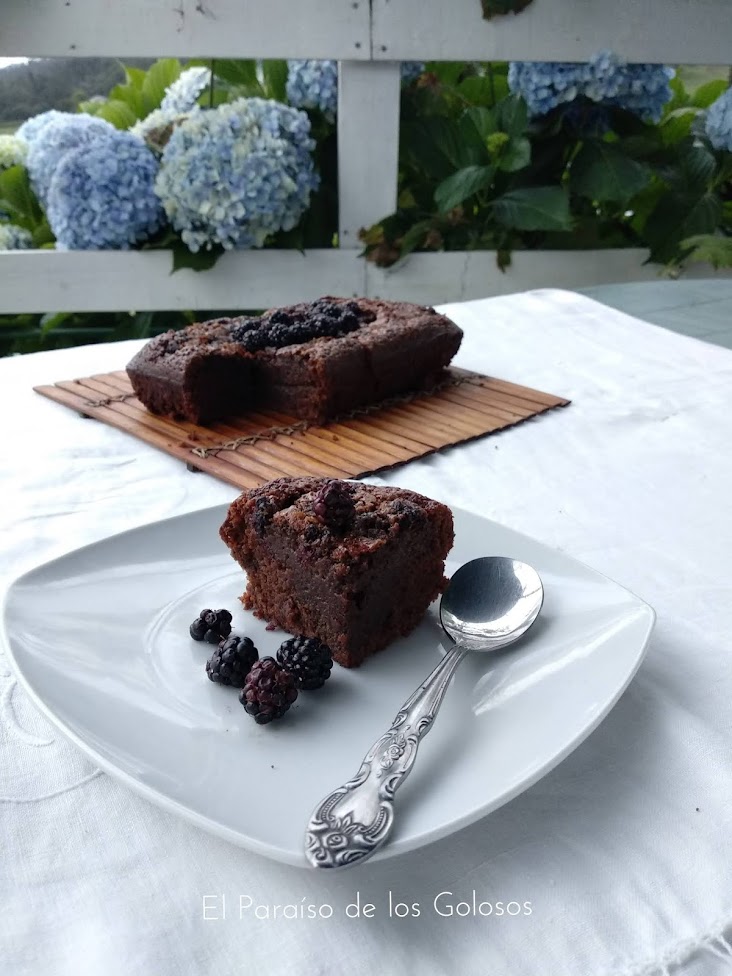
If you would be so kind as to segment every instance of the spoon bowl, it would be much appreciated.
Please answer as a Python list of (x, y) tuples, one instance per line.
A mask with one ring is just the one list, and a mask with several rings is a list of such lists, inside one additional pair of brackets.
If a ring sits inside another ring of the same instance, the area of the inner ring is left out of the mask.
[(521, 561), (506, 557), (482, 557), (471, 561), (460, 567), (452, 577), (440, 605), (440, 617), (443, 628), (456, 643), (475, 651), (492, 651), (518, 640), (535, 621), (543, 605), (544, 591), (540, 577), (534, 568)]
[(455, 643), (434, 670), (402, 706), (389, 729), (371, 746), (355, 776), (323, 799), (312, 814), (306, 832), (306, 857), (313, 867), (328, 869), (348, 867), (367, 859), (386, 841), (394, 822), (394, 794), (410, 772), (416, 758), (419, 743), (431, 727), (456, 669), (469, 651), (491, 651), (505, 647), (522, 637), (535, 621), (543, 604), (543, 587), (538, 573), (525, 563), (506, 557), (483, 557), (464, 564), (453, 576), (441, 600), (440, 615), (442, 626)]

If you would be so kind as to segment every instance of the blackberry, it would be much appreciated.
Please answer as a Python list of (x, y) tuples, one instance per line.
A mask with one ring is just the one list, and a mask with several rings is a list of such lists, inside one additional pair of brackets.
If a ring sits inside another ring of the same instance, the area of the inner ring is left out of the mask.
[(214, 611), (204, 608), (190, 626), (189, 631), (192, 638), (198, 641), (205, 641), (212, 644), (218, 644), (223, 638), (227, 638), (231, 632), (231, 624), (232, 616), (230, 612), (224, 609)]
[(246, 332), (236, 339), (248, 352), (254, 353), (270, 345), (268, 330), (262, 329), (253, 329)]
[(296, 312), (279, 309), (271, 313), (268, 318), (246, 320), (236, 326), (231, 333), (233, 340), (241, 343), (246, 350), (253, 353), (268, 347), (278, 348), (306, 342), (312, 339), (322, 337), (336, 338), (359, 328), (363, 319), (368, 317), (354, 301), (340, 303), (319, 299), (302, 310)]
[(237, 320), (237, 324), (231, 329), (231, 336), (234, 342), (244, 342), (246, 338), (256, 331), (261, 322), (261, 318), (256, 317), (254, 318), (244, 318)]
[(221, 642), (206, 664), (206, 671), (209, 678), (213, 682), (240, 688), (244, 687), (246, 677), (258, 657), (258, 652), (251, 638), (232, 636)]
[(330, 675), (333, 664), (331, 649), (316, 638), (309, 638), (302, 636), (297, 636), (283, 642), (276, 655), (278, 663), (293, 675), (298, 689), (305, 690), (313, 690), (323, 686)]
[(280, 309), (271, 314), (269, 321), (274, 324), (287, 326), (291, 325), (294, 319), (293, 315), (286, 311)]
[(294, 676), (287, 671), (273, 657), (266, 657), (255, 662), (246, 678), (244, 686), (238, 697), (245, 710), (259, 724), (266, 724), (283, 716), (297, 698), (298, 694)]
[(313, 503), (313, 513), (326, 524), (329, 529), (338, 532), (345, 532), (353, 523), (355, 516), (355, 506), (352, 487), (345, 482), (332, 480), (317, 490)]

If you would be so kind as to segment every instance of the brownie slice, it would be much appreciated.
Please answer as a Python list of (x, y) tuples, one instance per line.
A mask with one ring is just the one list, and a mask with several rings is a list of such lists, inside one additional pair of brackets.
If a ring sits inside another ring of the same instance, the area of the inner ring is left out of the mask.
[(463, 332), (449, 319), (429, 308), (409, 303), (327, 297), (316, 301), (272, 310), (259, 317), (216, 320), (165, 333), (148, 342), (126, 368), (136, 395), (153, 412), (183, 417), (199, 424), (250, 409), (278, 409), (315, 423), (407, 391), (434, 384), (459, 348)]
[(294, 634), (317, 637), (330, 646), (336, 661), (346, 667), (358, 667), (365, 658), (415, 629), (430, 604), (445, 587), (444, 560), (454, 540), (452, 512), (445, 505), (408, 490), (312, 477), (278, 479), (246, 492), (231, 504), (220, 535), (249, 578), (242, 602), (258, 616)]

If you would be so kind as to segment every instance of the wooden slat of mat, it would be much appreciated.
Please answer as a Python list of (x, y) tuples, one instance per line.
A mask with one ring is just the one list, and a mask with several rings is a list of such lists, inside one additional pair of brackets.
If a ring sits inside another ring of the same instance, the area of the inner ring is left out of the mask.
[(237, 487), (248, 488), (283, 475), (314, 474), (336, 477), (358, 477), (417, 458), (433, 451), (503, 429), (570, 402), (562, 398), (505, 381), (454, 368), (449, 371), (449, 381), (432, 392), (396, 399), (369, 410), (359, 411), (320, 426), (312, 426), (276, 411), (254, 412), (205, 427), (152, 414), (134, 397), (125, 371), (116, 371), (34, 388), (40, 393), (74, 410), (122, 430), (186, 462), (190, 469), (205, 471)]
[[(317, 428), (310, 428), (307, 447), (303, 449), (320, 457), (319, 448), (315, 441), (322, 436), (327, 438), (330, 443), (343, 447), (343, 437), (346, 443), (362, 445), (364, 449), (371, 449), (380, 456), (386, 455), (392, 458), (395, 464), (412, 459), (423, 450), (424, 445), (410, 437), (396, 433), (391, 434), (384, 428), (376, 434), (373, 427), (363, 422), (353, 419), (342, 422), (329, 422), (327, 432)], [(130, 388), (126, 373), (118, 372), (89, 378), (104, 382), (111, 395), (128, 392)], [(227, 429), (232, 439), (242, 434), (241, 428), (228, 427)], [(288, 419), (284, 415), (276, 415), (278, 424), (285, 425)], [(217, 430), (223, 429), (223, 425), (216, 425)], [(293, 437), (288, 443), (297, 444)]]

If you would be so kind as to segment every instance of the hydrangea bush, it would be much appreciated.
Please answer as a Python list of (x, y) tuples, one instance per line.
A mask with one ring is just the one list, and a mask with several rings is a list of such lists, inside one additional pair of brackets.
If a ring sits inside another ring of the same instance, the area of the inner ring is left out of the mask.
[(160, 106), (160, 111), (174, 115), (179, 115), (191, 111), (197, 103), (199, 96), (211, 84), (211, 70), (206, 67), (192, 67), (182, 72), (178, 78), (167, 87), (165, 95)]
[[(338, 95), (338, 66), (335, 60), (289, 60), (286, 88), (287, 99), (290, 105), (304, 109), (319, 109), (328, 121), (332, 122), (336, 119)], [(401, 78), (403, 84), (408, 85), (415, 81), (425, 70), (424, 62), (401, 62)]]
[(48, 123), (65, 118), (69, 114), (55, 110), (50, 110), (39, 114), (25, 121), (16, 132), (16, 136), (30, 145), (36, 137)]
[(303, 109), (319, 109), (329, 121), (334, 121), (336, 116), (338, 95), (338, 71), (337, 62), (333, 60), (289, 60), (286, 88), (287, 99), (292, 106)]
[(117, 130), (106, 121), (83, 114), (63, 113), (46, 121), (44, 125), (34, 132), (29, 144), (27, 167), (32, 186), (41, 203), (48, 204), (48, 194), (55, 171), (69, 150), (82, 149), (89, 149), (111, 138)]
[(297, 224), (308, 206), (311, 193), (319, 186), (311, 155), (315, 145), (310, 133), (310, 121), (305, 113), (271, 100), (249, 98), (222, 105), (215, 109), (194, 113), (175, 127), (164, 149), (155, 188), (171, 224), (192, 252), (217, 246), (227, 249), (242, 247), (261, 247), (269, 236), (281, 230), (290, 230)]
[(126, 249), (145, 240), (159, 229), (163, 221), (162, 206), (153, 188), (159, 169), (158, 161), (139, 136), (113, 129), (111, 134), (90, 145), (67, 152), (55, 170), (48, 193), (47, 216), (60, 250)]
[(0, 170), (17, 165), (23, 165), (26, 160), (28, 152), (28, 143), (23, 139), (15, 135), (0, 135)]
[(419, 83), (402, 95), (398, 209), (362, 233), (367, 259), (389, 267), (414, 250), (493, 250), (504, 269), (514, 248), (560, 248), (646, 247), (652, 260), (675, 267), (690, 253), (721, 264), (732, 249), (718, 243), (732, 239), (732, 97), (722, 77), (688, 93), (672, 68), (661, 65), (628, 65), (610, 52), (600, 52), (586, 63), (430, 64)]
[(732, 87), (725, 92), (710, 106), (705, 119), (705, 130), (711, 144), (716, 149), (732, 153)]
[(673, 98), (670, 82), (675, 74), (674, 70), (662, 65), (626, 64), (610, 52), (603, 51), (595, 55), (585, 64), (546, 62), (514, 62), (510, 64), (508, 79), (510, 90), (522, 95), (532, 116), (543, 116), (561, 105), (571, 103), (582, 96), (596, 103), (623, 108), (648, 122), (658, 122), (662, 115), (664, 107)]
[(17, 250), (28, 249), (32, 247), (32, 234), (27, 230), (11, 223), (0, 223), (0, 251), (5, 250)]
[[(686, 238), (730, 232), (732, 95), (720, 80), (689, 95), (668, 66), (627, 64), (606, 50), (584, 63), (402, 63), (402, 127), (398, 210), (364, 233), (366, 257), (386, 266), (414, 249), (496, 249), (503, 263), (515, 247), (648, 246), (654, 259), (669, 262), (683, 256)], [(332, 247), (337, 233), (337, 62), (328, 60), (220, 61), (183, 67), (173, 59), (162, 59), (145, 72), (134, 70), (104, 98), (89, 99), (80, 113), (45, 112), (25, 122), (14, 136), (0, 137), (0, 220), (5, 240), (16, 246), (42, 246), (53, 240), (62, 249), (126, 248), (144, 245), (173, 247), (176, 266), (208, 267), (223, 250), (265, 246)]]

